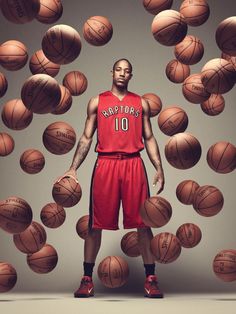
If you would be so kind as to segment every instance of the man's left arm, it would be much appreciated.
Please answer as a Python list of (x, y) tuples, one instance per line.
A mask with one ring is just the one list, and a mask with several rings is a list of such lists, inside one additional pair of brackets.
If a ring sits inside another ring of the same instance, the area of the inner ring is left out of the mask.
[(160, 188), (158, 189), (157, 194), (159, 194), (164, 188), (164, 174), (158, 145), (156, 140), (153, 134), (150, 119), (149, 112), (150, 110), (149, 105), (146, 100), (142, 98), (143, 116), (143, 135), (145, 147), (150, 160), (155, 168), (156, 172), (153, 181), (153, 185), (157, 185), (157, 181), (160, 185)]

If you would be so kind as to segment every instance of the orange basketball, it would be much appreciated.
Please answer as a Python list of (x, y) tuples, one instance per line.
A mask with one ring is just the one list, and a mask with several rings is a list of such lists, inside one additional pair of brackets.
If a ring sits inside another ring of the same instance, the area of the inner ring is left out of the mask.
[(57, 182), (53, 185), (52, 194), (54, 201), (58, 204), (64, 207), (71, 207), (75, 205), (80, 201), (82, 194), (82, 192), (80, 184), (70, 177), (66, 177)]
[(181, 253), (181, 245), (179, 240), (174, 234), (167, 232), (163, 232), (154, 236), (151, 241), (150, 244), (151, 251), (154, 256), (155, 257), (157, 262), (166, 264), (169, 263), (173, 262), (178, 258)]
[(172, 209), (171, 205), (165, 198), (158, 196), (154, 196), (145, 200), (143, 204), (141, 204), (140, 209), (140, 215), (144, 223), (148, 226), (156, 228), (161, 227), (168, 223), (172, 215)]
[(180, 8), (180, 12), (184, 17), (187, 24), (193, 26), (199, 26), (206, 22), (210, 14), (210, 11), (208, 3), (204, 0), (184, 0), (181, 5)]
[(196, 191), (199, 187), (199, 184), (196, 182), (192, 180), (185, 180), (181, 182), (180, 182), (177, 187), (176, 190), (176, 195), (179, 201), (184, 204), (187, 205), (189, 205), (193, 203), (193, 198)]
[(13, 130), (20, 130), (24, 129), (29, 126), (32, 121), (33, 117), (33, 113), (25, 107), (25, 106), (21, 99), (12, 99), (5, 103), (2, 110), (1, 117), (2, 115), (2, 120), (7, 127)]
[(14, 234), (13, 236), (13, 240), (16, 247), (22, 252), (28, 254), (34, 253), (38, 251), (45, 245), (47, 236), (44, 227), (40, 224), (34, 221), (33, 221), (26, 230), (18, 234)]
[(69, 110), (71, 108), (72, 104), (72, 97), (70, 92), (65, 86), (61, 85), (58, 86), (60, 86), (61, 94), (61, 98), (59, 103), (51, 113), (56, 115), (63, 114)]
[(236, 72), (236, 56), (230, 56), (230, 55), (223, 52), (222, 51), (221, 58), (222, 58), (230, 62), (234, 67), (234, 68)]
[(4, 96), (6, 92), (8, 87), (8, 83), (6, 78), (4, 74), (0, 72), (0, 97), (3, 97)]
[(40, 4), (39, 0), (1, 0), (1, 4), (0, 2), (2, 12), (5, 18), (11, 22), (19, 24), (23, 24), (32, 21), (36, 16), (40, 8)]
[(201, 71), (201, 79), (203, 84), (205, 88), (209, 93), (222, 94), (227, 92), (233, 88), (235, 81), (236, 73), (234, 68), (232, 64), (226, 60), (221, 58), (216, 58), (207, 62), (204, 66)]
[(210, 96), (210, 92), (207, 91), (201, 80), (201, 75), (199, 74), (192, 74), (184, 80), (184, 82), (182, 86), (182, 92), (185, 98), (190, 102), (195, 104), (199, 104), (207, 100)]
[(80, 237), (85, 240), (88, 235), (89, 229), (89, 215), (85, 215), (81, 217), (80, 217), (77, 222), (76, 227), (76, 231), (79, 236)]
[(66, 64), (70, 63), (76, 59), (79, 55), (81, 50), (81, 39), (79, 33), (75, 29), (70, 26), (61, 24), (62, 25), (56, 25), (47, 30), (47, 31), (43, 38), (42, 43), (42, 49), (47, 58), (53, 62), (57, 64)]
[(27, 79), (23, 85), (21, 91), (21, 97), (24, 104), (27, 108), (35, 113), (42, 114), (48, 113), (52, 111), (60, 102), (61, 94), (59, 85), (55, 79), (48, 75), (44, 74), (35, 74)]
[(155, 15), (164, 10), (170, 9), (173, 3), (173, 0), (143, 0), (143, 5), (146, 10), (150, 13)]
[(202, 59), (204, 52), (204, 47), (202, 43), (198, 37), (191, 35), (187, 35), (180, 43), (175, 46), (174, 53), (178, 61), (179, 61), (184, 64), (188, 65), (192, 65), (197, 63)]
[(165, 146), (165, 156), (168, 162), (174, 167), (178, 169), (187, 169), (192, 167), (197, 164), (201, 156), (201, 146), (199, 142), (192, 134), (182, 132), (184, 133), (178, 133), (174, 135), (170, 138)]
[(0, 293), (4, 292), (8, 292), (10, 290), (15, 286), (17, 279), (17, 274), (15, 268), (9, 263), (4, 262), (0, 262)]
[(76, 134), (73, 128), (68, 123), (62, 122), (58, 121), (60, 122), (55, 122), (48, 125), (44, 131), (43, 136), (43, 143), (46, 149), (53, 154), (60, 155), (68, 153), (74, 146), (76, 142)]
[(184, 19), (184, 16), (178, 12), (174, 10), (164, 10), (156, 15), (153, 20), (151, 28), (152, 33), (154, 37), (160, 44), (168, 46), (176, 45), (177, 43), (181, 42), (186, 35), (187, 31), (187, 25)]
[(63, 11), (63, 7), (61, 1), (62, 0), (40, 0), (40, 8), (38, 14), (36, 15), (36, 19), (40, 22), (42, 23), (49, 24), (55, 23), (62, 15)]
[(203, 112), (210, 116), (214, 116), (218, 115), (223, 112), (223, 111), (225, 107), (225, 101), (223, 96), (219, 94), (211, 94), (211, 95), (207, 100), (202, 103), (201, 104), (201, 108)]
[(165, 134), (171, 136), (177, 133), (185, 131), (188, 125), (188, 117), (185, 111), (181, 108), (177, 106), (171, 106), (161, 111), (158, 117), (158, 124), (161, 131)]
[(99, 265), (97, 270), (98, 276), (101, 281), (103, 285), (109, 288), (115, 288), (123, 286), (127, 281), (128, 279), (129, 273), (129, 269), (128, 264), (122, 257), (118, 256), (108, 256), (102, 260)]
[(221, 251), (215, 256), (215, 257), (213, 261), (213, 270), (216, 276), (220, 279), (226, 282), (236, 281), (236, 250), (232, 249), (226, 249)]
[(37, 50), (32, 56), (29, 63), (30, 70), (32, 74), (46, 74), (51, 76), (54, 77), (58, 74), (61, 66), (49, 60), (44, 54), (42, 50)]
[(176, 83), (182, 83), (190, 74), (190, 67), (187, 65), (183, 64), (177, 60), (175, 59), (173, 60), (172, 60), (167, 64), (165, 72), (167, 77), (171, 82)]
[(111, 40), (113, 33), (113, 28), (111, 23), (106, 17), (102, 16), (92, 16), (84, 23), (83, 28), (83, 35), (86, 41), (90, 44), (96, 46), (101, 46), (106, 44)]
[(7, 133), (3, 132), (0, 132), (0, 156), (6, 156), (10, 154), (14, 150), (14, 146), (15, 146), (13, 138)]
[(57, 228), (61, 226), (64, 222), (66, 217), (66, 213), (63, 207), (62, 206), (55, 203), (48, 203), (41, 209), (40, 216), (42, 222), (46, 227), (53, 228)]
[(12, 234), (16, 234), (24, 231), (31, 223), (33, 214), (30, 205), (23, 199), (19, 197), (15, 196), (12, 196), (0, 202), (0, 217), (1, 215), (0, 223), (0, 227), (5, 231)]
[(203, 216), (208, 217), (213, 216), (219, 213), (223, 207), (224, 201), (223, 195), (220, 190), (213, 186), (207, 185), (203, 186), (202, 186), (197, 189), (194, 195), (193, 202), (193, 208), (195, 209), (197, 213)]
[(20, 165), (23, 171), (24, 171), (29, 174), (35, 174), (40, 172), (44, 167), (45, 163), (45, 159), (43, 155), (39, 150), (33, 149), (29, 149), (25, 151), (24, 151), (20, 158)]
[(183, 223), (177, 230), (176, 235), (180, 242), (182, 246), (183, 247), (188, 248), (192, 248), (194, 247), (201, 241), (202, 235), (200, 228), (195, 224), (191, 223)]
[(234, 56), (236, 55), (235, 35), (236, 29), (236, 16), (231, 16), (222, 21), (218, 26), (215, 35), (216, 42), (220, 50), (227, 54)]
[(72, 96), (76, 96), (80, 95), (85, 92), (85, 91), (87, 88), (87, 84), (88, 84), (86, 76), (81, 72), (79, 71), (71, 71), (64, 76), (63, 80), (63, 84), (70, 92)]
[(236, 147), (232, 144), (226, 141), (221, 141), (214, 144), (208, 149), (207, 156), (207, 162), (211, 169), (218, 173), (225, 174), (234, 171), (236, 167)]
[(141, 255), (139, 248), (138, 239), (138, 235), (137, 231), (130, 231), (123, 236), (121, 240), (121, 248), (124, 253), (125, 254), (130, 257), (137, 257)]
[(162, 102), (159, 96), (153, 93), (147, 93), (143, 95), (142, 94), (142, 99), (143, 98), (148, 102), (150, 109), (150, 117), (154, 117), (154, 116), (158, 115), (162, 108)]
[(56, 266), (58, 261), (58, 256), (57, 252), (53, 246), (48, 244), (45, 244), (40, 250), (32, 254), (28, 254), (27, 257), (27, 263), (30, 268), (35, 272), (41, 274), (48, 273), (52, 271)]
[(0, 65), (7, 70), (11, 71), (15, 71), (20, 69), (24, 67), (27, 62), (28, 58), (27, 48), (26, 47), (22, 42), (15, 40), (10, 40), (5, 42), (0, 45)]

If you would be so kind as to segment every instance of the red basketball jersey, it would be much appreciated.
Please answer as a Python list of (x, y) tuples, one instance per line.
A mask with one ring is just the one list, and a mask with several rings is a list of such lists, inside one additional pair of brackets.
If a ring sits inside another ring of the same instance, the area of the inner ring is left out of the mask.
[(123, 99), (121, 100), (110, 91), (107, 91), (100, 94), (97, 113), (97, 134), (98, 140), (96, 150), (98, 152), (111, 153), (109, 152), (132, 153), (140, 151), (144, 148), (142, 137), (142, 109), (141, 98), (139, 95), (129, 92), (125, 95)]

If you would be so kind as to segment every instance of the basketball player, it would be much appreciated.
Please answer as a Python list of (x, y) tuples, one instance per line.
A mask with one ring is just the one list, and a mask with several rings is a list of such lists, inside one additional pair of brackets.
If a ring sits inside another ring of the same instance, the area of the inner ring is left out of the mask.
[(158, 145), (153, 135), (149, 118), (149, 106), (146, 100), (135, 94), (128, 91), (128, 84), (132, 76), (132, 66), (126, 58), (116, 61), (111, 72), (113, 80), (111, 90), (100, 94), (89, 101), (87, 111), (87, 117), (83, 134), (79, 140), (70, 169), (57, 181), (66, 176), (70, 176), (77, 180), (76, 171), (85, 159), (90, 148), (95, 130), (97, 129), (97, 144), (95, 149), (98, 154), (93, 172), (91, 184), (89, 232), (84, 245), (84, 272), (79, 289), (74, 293), (74, 297), (89, 297), (94, 295), (94, 288), (92, 280), (92, 272), (101, 242), (102, 229), (118, 230), (118, 217), (120, 204), (122, 200), (124, 228), (137, 228), (138, 240), (146, 274), (146, 280), (144, 286), (145, 297), (156, 298), (162, 298), (164, 294), (159, 290), (155, 270), (155, 264), (153, 256), (150, 250), (150, 241), (153, 237), (151, 229), (144, 225), (139, 214), (140, 204), (150, 196), (145, 168), (139, 152), (145, 147), (149, 157), (156, 170), (153, 184), (159, 183), (158, 193), (162, 192), (164, 185), (164, 177)]

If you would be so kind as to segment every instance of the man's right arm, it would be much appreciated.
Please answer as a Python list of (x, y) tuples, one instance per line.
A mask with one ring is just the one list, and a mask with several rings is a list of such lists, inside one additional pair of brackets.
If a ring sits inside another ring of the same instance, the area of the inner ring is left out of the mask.
[(88, 153), (91, 146), (93, 136), (97, 127), (97, 116), (98, 98), (100, 97), (96, 96), (98, 97), (91, 98), (88, 104), (87, 111), (87, 118), (85, 123), (85, 127), (83, 133), (78, 142), (76, 150), (73, 158), (72, 163), (68, 171), (61, 177), (56, 181), (60, 181), (63, 177), (68, 176), (70, 176), (76, 179), (76, 171), (82, 163), (86, 157)]

